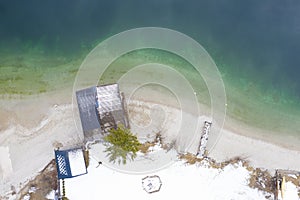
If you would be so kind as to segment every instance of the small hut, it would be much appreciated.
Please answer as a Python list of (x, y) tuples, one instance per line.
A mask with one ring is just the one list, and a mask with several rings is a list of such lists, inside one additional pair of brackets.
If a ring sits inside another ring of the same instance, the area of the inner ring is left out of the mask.
[(82, 175), (87, 174), (86, 162), (85, 162), (83, 150), (82, 148), (72, 148), (74, 149), (62, 150), (55, 150), (55, 158), (57, 169), (58, 175), (58, 179), (72, 178), (78, 176)]
[[(84, 151), (83, 148), (71, 148), (73, 149), (60, 150), (56, 150), (54, 151), (55, 155), (55, 159), (57, 171), (57, 182), (58, 188), (57, 186), (57, 191), (55, 191), (55, 195), (54, 199), (58, 199), (59, 200), (64, 199), (65, 195), (65, 179), (71, 178), (87, 174), (87, 168), (84, 155)], [(62, 182), (62, 186), (61, 188), (61, 184)], [(62, 188), (62, 192), (61, 194), (61, 190)]]
[(118, 124), (122, 124), (128, 128), (129, 126), (128, 119), (125, 111), (124, 104), (124, 98), (120, 93), (118, 84), (108, 84), (106, 85), (96, 86), (81, 90), (76, 92), (76, 96), (78, 105), (81, 122), (84, 134), (85, 141), (93, 141), (102, 139), (103, 134), (107, 133), (110, 128), (117, 128)]

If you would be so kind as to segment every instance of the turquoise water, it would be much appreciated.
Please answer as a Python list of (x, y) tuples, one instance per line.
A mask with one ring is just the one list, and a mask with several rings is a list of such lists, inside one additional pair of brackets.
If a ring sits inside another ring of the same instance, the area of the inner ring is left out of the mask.
[(223, 77), (227, 91), (228, 100), (235, 103), (234, 108), (229, 108), (229, 114), (247, 116), (243, 119), (247, 122), (258, 116), (250, 112), (255, 106), (245, 107), (245, 99), (257, 105), (260, 112), (262, 107), (268, 107), (268, 112), (274, 107), (287, 110), (297, 116), (300, 109), (300, 80), (298, 76), (300, 72), (300, 1), (289, 1), (270, 0), (264, 1), (257, 0), (241, 1), (219, 1), (215, 0), (199, 1), (193, 0), (188, 3), (180, 0), (152, 1), (140, 1), (136, 0), (124, 1), (103, 1), (91, 0), (87, 2), (82, 0), (69, 1), (65, 0), (41, 1), (32, 0), (28, 1), (0, 1), (0, 73), (1, 94), (28, 94), (41, 93), (72, 85), (77, 69), (87, 53), (101, 41), (121, 31), (137, 27), (154, 26), (170, 28), (186, 34), (195, 39), (205, 48), (215, 61)]

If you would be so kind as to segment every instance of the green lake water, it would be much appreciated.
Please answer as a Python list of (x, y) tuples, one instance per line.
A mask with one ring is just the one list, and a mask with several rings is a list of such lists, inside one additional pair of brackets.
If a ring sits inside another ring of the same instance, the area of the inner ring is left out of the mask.
[[(275, 130), (280, 133), (300, 134), (300, 81), (299, 77), (300, 71), (300, 5), (300, 1), (289, 1), (283, 2), (278, 0), (260, 1), (192, 1), (186, 2), (178, 0), (156, 1), (100, 1), (92, 0), (87, 2), (82, 0), (68, 1), (31, 1), (0, 1), (0, 94), (2, 98), (15, 98), (68, 88), (71, 88), (78, 69), (85, 56), (100, 42), (113, 35), (128, 29), (149, 26), (165, 27), (179, 31), (197, 40), (208, 52), (216, 63), (224, 81), (226, 90), (228, 105), (228, 115), (248, 124), (254, 124), (260, 128)], [(193, 67), (180, 58), (166, 52), (150, 50), (146, 50), (139, 52), (134, 52), (122, 58), (115, 62), (107, 73), (106, 81), (113, 81), (118, 79), (121, 71), (117, 71), (113, 66), (139, 64), (139, 61), (156, 62), (173, 66), (189, 77), (201, 95), (199, 101), (209, 105), (209, 96), (205, 86), (194, 73)]]

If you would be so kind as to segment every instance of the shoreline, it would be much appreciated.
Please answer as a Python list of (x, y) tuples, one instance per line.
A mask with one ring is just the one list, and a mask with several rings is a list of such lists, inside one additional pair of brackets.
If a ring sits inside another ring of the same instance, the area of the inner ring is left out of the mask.
[[(80, 142), (83, 137), (82, 132), (78, 131), (74, 123), (71, 99), (67, 94), (72, 94), (72, 90), (64, 90), (45, 94), (33, 99), (29, 98), (11, 101), (12, 100), (0, 100), (0, 107), (5, 109), (3, 113), (9, 115), (8, 119), (1, 117), (0, 135), (1, 133), (0, 144), (1, 149), (6, 149), (2, 152), (9, 160), (1, 160), (0, 167), (12, 165), (12, 169), (5, 170), (8, 174), (3, 174), (4, 179), (0, 180), (1, 190), (2, 194), (10, 190), (11, 186), (21, 187), (19, 183), (25, 183), (30, 179), (36, 176), (40, 170), (50, 162), (53, 158), (53, 149), (60, 145), (71, 146)], [(277, 168), (299, 170), (300, 162), (300, 152), (248, 136), (245, 136), (239, 132), (230, 130), (227, 119), (222, 134), (215, 148), (210, 152), (209, 156), (219, 162), (238, 156), (248, 160), (252, 166), (267, 169), (271, 171)], [(170, 115), (176, 118), (177, 113), (176, 106), (170, 105), (166, 105), (168, 99), (160, 98), (162, 102), (148, 101), (139, 99), (139, 103), (143, 106), (150, 107), (165, 107)], [(232, 123), (239, 129), (242, 129), (244, 125)], [(6, 125), (2, 125), (2, 120), (7, 120)], [(256, 130), (252, 127), (247, 128), (251, 130)], [(203, 119), (210, 118), (204, 115)], [(207, 114), (207, 110), (202, 112)], [(171, 122), (168, 126), (172, 126)]]
[[(53, 157), (53, 149), (58, 145), (71, 146), (79, 142), (82, 138), (82, 134), (78, 132), (74, 125), (72, 107), (70, 103), (66, 103), (68, 98), (60, 97), (51, 97), (45, 95), (36, 100), (27, 99), (25, 104), (21, 99), (15, 102), (11, 102), (9, 109), (15, 109), (16, 104), (18, 109), (27, 107), (25, 110), (21, 110), (21, 115), (25, 112), (29, 115), (35, 115), (36, 122), (27, 127), (21, 124), (26, 124), (26, 120), (20, 123), (16, 120), (11, 122), (11, 118), (8, 127), (0, 129), (0, 146), (9, 151), (10, 164), (7, 160), (0, 161), (7, 164), (6, 166), (12, 165), (13, 173), (4, 175), (7, 178), (1, 180), (0, 184), (5, 191), (10, 190), (10, 185), (19, 185), (37, 174)], [(225, 160), (233, 157), (240, 156), (248, 161), (255, 167), (261, 167), (270, 170), (277, 168), (293, 169), (297, 170), (300, 165), (300, 151), (296, 151), (291, 149), (281, 147), (275, 144), (270, 143), (227, 130), (222, 130), (224, 131), (217, 146), (211, 152), (208, 156), (219, 161)], [(174, 113), (176, 108), (160, 104), (160, 106), (164, 106)], [(139, 102), (143, 105), (150, 104), (154, 105), (154, 102)], [(1, 106), (6, 103), (1, 99)], [(66, 94), (64, 91), (60, 94)], [(31, 101), (31, 105), (28, 109), (28, 107)], [(46, 101), (41, 101), (43, 99)]]
[[(274, 171), (276, 169), (284, 169), (299, 170), (300, 162), (300, 151), (294, 149), (288, 148), (283, 145), (278, 145), (278, 144), (263, 140), (236, 132), (232, 131), (226, 125), (221, 131), (221, 135), (214, 148), (209, 152), (208, 157), (210, 157), (218, 162), (222, 162), (236, 157), (241, 157), (241, 158), (250, 162), (251, 166), (266, 169), (270, 171)], [(160, 105), (152, 102), (148, 102), (138, 101), (142, 104), (148, 108), (154, 106)], [(161, 107), (168, 108), (171, 110), (177, 110), (176, 108), (164, 105)], [(204, 116), (200, 116), (203, 122), (210, 117)], [(203, 125), (204, 124), (200, 124), (202, 130)], [(252, 128), (246, 127), (250, 130)], [(191, 148), (192, 150), (193, 148), (192, 143)]]

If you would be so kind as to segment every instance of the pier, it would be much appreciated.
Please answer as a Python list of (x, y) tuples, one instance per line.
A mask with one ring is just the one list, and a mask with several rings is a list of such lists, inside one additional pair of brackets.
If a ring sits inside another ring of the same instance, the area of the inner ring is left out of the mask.
[(202, 133), (199, 144), (197, 152), (197, 157), (202, 157), (206, 156), (206, 148), (208, 140), (210, 128), (212, 124), (212, 122), (205, 121), (204, 124), (204, 125)]

